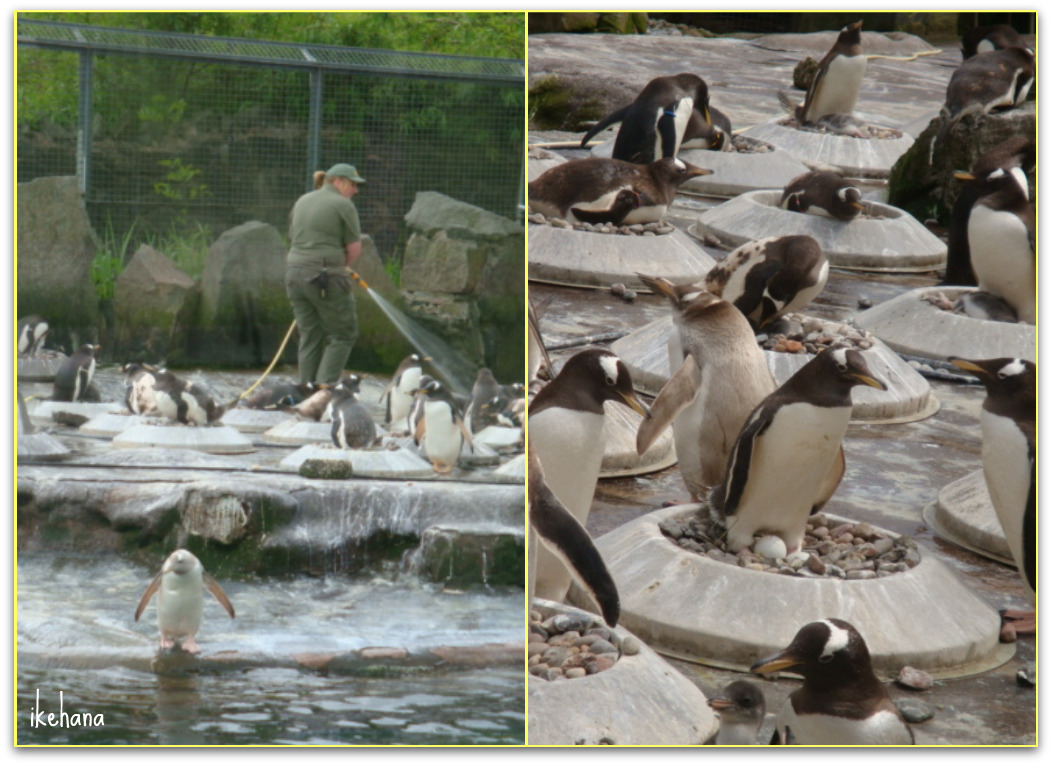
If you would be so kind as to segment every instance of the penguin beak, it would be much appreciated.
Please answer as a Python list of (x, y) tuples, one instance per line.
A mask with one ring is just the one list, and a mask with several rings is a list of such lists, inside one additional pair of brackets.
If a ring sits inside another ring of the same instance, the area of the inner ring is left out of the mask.
[(720, 711), (735, 708), (739, 705), (727, 698), (717, 696), (719, 697), (714, 697), (708, 700), (708, 704), (713, 710)]
[(711, 126), (712, 122), (710, 112), (707, 104), (703, 109), (702, 112), (707, 126)]
[(648, 407), (639, 400), (634, 391), (631, 391), (627, 394), (619, 391), (618, 393), (625, 404), (648, 420), (651, 416)]
[(803, 662), (792, 654), (787, 649), (760, 660), (753, 664), (750, 668), (750, 672), (761, 674), (767, 674), (797, 666)]
[(887, 390), (886, 384), (874, 377), (860, 373), (852, 373), (850, 376), (863, 384), (883, 391)]
[(688, 179), (690, 178), (703, 176), (713, 174), (713, 170), (698, 167), (694, 166), (689, 166), (688, 171)]
[(986, 370), (974, 362), (960, 358), (951, 356), (947, 359), (954, 365), (961, 369), (972, 373), (981, 379), (985, 378), (987, 374)]
[(861, 29), (863, 25), (863, 20), (860, 19), (860, 20), (850, 25), (849, 24), (849, 29), (855, 30), (857, 29)]
[(968, 181), (975, 180), (976, 176), (973, 173), (965, 171), (955, 171), (953, 175), (956, 179), (964, 181)]
[(860, 202), (851, 202), (851, 207), (860, 211), (864, 210), (865, 208), (864, 204)]

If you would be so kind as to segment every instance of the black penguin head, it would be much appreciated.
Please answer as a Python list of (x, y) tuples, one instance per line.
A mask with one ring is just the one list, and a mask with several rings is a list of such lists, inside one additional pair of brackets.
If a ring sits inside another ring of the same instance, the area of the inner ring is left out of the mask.
[(649, 418), (649, 411), (636, 395), (628, 368), (614, 353), (600, 349), (587, 349), (576, 354), (568, 360), (559, 374), (538, 396), (544, 393), (548, 387), (556, 386), (552, 389), (567, 388), (567, 392), (580, 400), (587, 399), (593, 410), (602, 411), (602, 402), (609, 400), (624, 404), (638, 413)]
[(887, 385), (873, 375), (861, 353), (855, 349), (842, 346), (834, 346), (825, 350), (819, 355), (827, 357), (827, 362), (834, 367), (836, 377), (840, 382), (848, 387), (859, 385), (865, 385), (882, 390), (887, 390)]
[(696, 166), (676, 157), (667, 157), (655, 161), (648, 166), (653, 174), (677, 187), (688, 180), (693, 178), (712, 174), (713, 171)]
[(842, 28), (838, 38), (837, 44), (850, 45), (857, 45), (861, 43), (861, 29), (863, 24), (863, 20), (859, 20)]
[(753, 664), (749, 671), (762, 674), (791, 669), (803, 675), (806, 685), (838, 685), (859, 677), (869, 678), (873, 676), (872, 666), (868, 647), (859, 632), (850, 624), (843, 620), (833, 618), (810, 623), (800, 629), (788, 647)]
[(950, 356), (949, 361), (957, 367), (975, 374), (984, 385), (990, 397), (1028, 395), (1031, 399), (1035, 399), (1036, 381), (1036, 367), (1032, 361), (1016, 358), (1001, 358), (981, 360), (968, 360)]
[(836, 194), (837, 198), (851, 214), (853, 216), (859, 215), (864, 208), (861, 192), (856, 186), (846, 184), (837, 189)]

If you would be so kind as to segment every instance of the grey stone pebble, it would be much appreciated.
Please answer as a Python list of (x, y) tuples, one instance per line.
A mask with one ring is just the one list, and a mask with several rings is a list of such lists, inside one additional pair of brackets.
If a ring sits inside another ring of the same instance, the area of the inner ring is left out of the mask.
[(599, 639), (591, 644), (590, 648), (591, 652), (595, 654), (614, 653), (618, 652), (618, 648), (608, 641), (601, 639)]
[(899, 699), (895, 701), (896, 706), (908, 723), (915, 724), (922, 723), (930, 719), (934, 716), (935, 710), (932, 705), (916, 699)]
[(933, 686), (934, 680), (930, 674), (921, 670), (908, 666), (904, 666), (900, 671), (896, 679), (896, 683), (903, 687), (915, 690), (928, 690)]
[(634, 636), (628, 635), (621, 641), (621, 649), (623, 654), (627, 656), (637, 655), (641, 649), (641, 642)]
[(873, 300), (863, 296), (858, 298), (858, 302), (857, 303), (859, 308), (867, 309), (873, 307)]
[(871, 580), (877, 578), (876, 572), (871, 570), (863, 570), (849, 570), (846, 575), (846, 579), (851, 580)]
[(572, 679), (586, 676), (587, 672), (584, 667), (573, 667), (565, 670), (565, 677), (568, 679)]

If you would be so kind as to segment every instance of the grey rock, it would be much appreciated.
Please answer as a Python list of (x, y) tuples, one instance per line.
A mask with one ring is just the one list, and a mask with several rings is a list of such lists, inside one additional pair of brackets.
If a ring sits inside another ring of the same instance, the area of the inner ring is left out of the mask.
[(894, 703), (908, 723), (915, 724), (922, 723), (932, 718), (935, 713), (935, 709), (932, 705), (916, 699), (897, 699)]

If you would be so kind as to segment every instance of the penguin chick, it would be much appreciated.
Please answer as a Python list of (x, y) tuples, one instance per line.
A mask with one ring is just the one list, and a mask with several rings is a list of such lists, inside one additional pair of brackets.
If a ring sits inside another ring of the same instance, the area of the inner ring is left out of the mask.
[(76, 402), (85, 400), (96, 368), (95, 354), (101, 346), (86, 344), (82, 344), (74, 354), (65, 360), (56, 372), (52, 398), (56, 401)]
[(860, 190), (837, 173), (830, 171), (812, 171), (794, 177), (784, 189), (779, 205), (782, 209), (845, 220), (856, 218), (864, 209)]
[(331, 401), (332, 413), (332, 425), (331, 434), (334, 445), (342, 449), (368, 447), (376, 440), (376, 426), (369, 412), (357, 398), (360, 388), (361, 377), (355, 373), (343, 378), (334, 388)]
[(954, 72), (947, 87), (946, 100), (940, 114), (946, 119), (954, 121), (968, 114), (976, 113), (987, 114), (995, 110), (1011, 108), (1020, 104), (1025, 100), (1034, 81), (1035, 69), (1034, 52), (1028, 48), (1010, 48), (978, 54), (964, 61)]
[(862, 20), (843, 27), (834, 45), (819, 63), (803, 104), (794, 107), (794, 116), (799, 125), (811, 124), (828, 114), (853, 114), (861, 84), (867, 69), (867, 60), (862, 50), (861, 41)]
[(860, 633), (851, 624), (839, 619), (826, 619), (805, 625), (797, 633), (788, 647), (753, 664), (749, 671), (762, 674), (789, 669), (804, 675), (803, 685), (791, 694), (777, 715), (776, 732), (771, 744), (779, 743), (780, 733), (789, 728), (798, 745), (906, 745), (915, 743), (913, 732), (874, 673), (868, 648)]
[(413, 352), (401, 361), (389, 383), (381, 394), (380, 401), (385, 403), (385, 414), (384, 423), (392, 431), (412, 432), (406, 419), (412, 406), (414, 395), (420, 384), (423, 373), (423, 363), (431, 360), (430, 358)]
[(751, 745), (756, 744), (765, 716), (766, 706), (763, 692), (755, 683), (745, 680), (738, 680), (728, 684), (716, 695), (708, 699), (708, 706), (719, 714), (720, 727), (714, 737), (708, 742), (717, 745)]
[(155, 389), (156, 379), (153, 374), (155, 370), (151, 367), (136, 363), (129, 363), (124, 366), (122, 370), (125, 376), (125, 404), (131, 413), (137, 415), (144, 415), (153, 413), (156, 409)]
[(441, 474), (450, 473), (457, 464), (464, 443), (472, 446), (471, 435), (467, 429), (461, 415), (461, 410), (450, 391), (438, 381), (432, 379), (421, 387), (418, 391), (423, 397), (422, 409), (423, 417), (417, 425), (414, 435), (415, 440), (422, 445), (434, 470)]
[(44, 341), (49, 331), (49, 325), (43, 317), (34, 314), (18, 320), (16, 339), (18, 356), (23, 357), (35, 356), (42, 350)]
[(144, 592), (136, 610), (134, 619), (138, 621), (150, 600), (157, 594), (157, 614), (161, 650), (168, 650), (177, 647), (188, 653), (197, 655), (200, 651), (195, 639), (202, 621), (204, 600), (202, 591), (206, 587), (231, 617), (235, 617), (234, 607), (218, 583), (205, 571), (197, 557), (183, 548), (172, 553), (165, 562), (161, 570)]
[(816, 120), (815, 127), (836, 135), (843, 135), (863, 139), (869, 139), (869, 132), (865, 123), (850, 114), (826, 114)]

